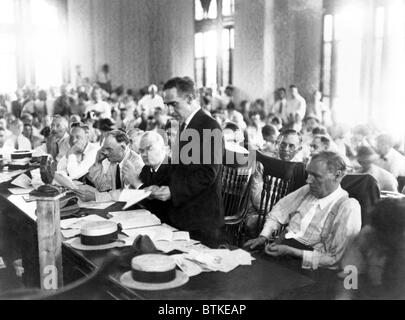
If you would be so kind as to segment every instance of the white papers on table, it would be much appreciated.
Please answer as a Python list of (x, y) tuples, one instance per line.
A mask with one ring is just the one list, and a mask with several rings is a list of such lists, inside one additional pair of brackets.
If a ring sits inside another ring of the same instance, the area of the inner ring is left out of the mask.
[(168, 231), (172, 231), (176, 229), (173, 228), (165, 224), (162, 224), (162, 225), (146, 227), (142, 228), (130, 229), (128, 229), (122, 231), (130, 237), (134, 237), (135, 238), (140, 235), (145, 236), (149, 236), (153, 241), (155, 237), (155, 236), (161, 234), (159, 233), (164, 233)]
[(11, 171), (11, 172), (4, 171), (0, 173), (0, 183), (6, 182), (10, 181), (13, 177), (17, 176), (25, 172), (24, 170), (19, 170), (15, 171)]
[(30, 193), (30, 192), (34, 190), (34, 188), (10, 188), (8, 189), (11, 194), (16, 195), (26, 195)]
[(190, 277), (200, 274), (202, 272), (207, 272), (218, 271), (227, 273), (233, 270), (240, 265), (250, 265), (254, 259), (250, 254), (250, 253), (240, 249), (232, 251), (227, 249), (212, 249), (201, 247), (199, 248), (195, 246), (194, 249), (185, 254), (173, 255), (172, 256), (175, 260), (178, 267)]
[(30, 202), (26, 202), (23, 197), (22, 195), (12, 195), (8, 197), (8, 200), (12, 203), (31, 218), (32, 218), (35, 222), (37, 218), (35, 213), (36, 211), (37, 205), (36, 201)]
[(13, 182), (12, 180), (12, 184), (18, 187), (27, 189), (31, 187), (31, 179), (25, 174), (21, 174), (21, 175), (17, 177)]
[(208, 249), (204, 250), (192, 250), (188, 253), (184, 255), (185, 258), (192, 261), (209, 270), (212, 271), (230, 272), (231, 271), (240, 265), (250, 265), (254, 259), (251, 254), (241, 249), (236, 250), (232, 251), (227, 249)]
[(116, 202), (95, 202), (97, 201), (84, 202), (79, 199), (78, 204), (79, 208), (90, 209), (99, 210), (103, 210), (109, 207), (115, 203)]
[(172, 251), (178, 251), (187, 253), (193, 250), (202, 250), (207, 249), (209, 248), (196, 241), (197, 240), (183, 241), (156, 241), (155, 239), (154, 244), (157, 249), (165, 253), (168, 253)]
[(125, 189), (121, 191), (118, 202), (126, 202), (126, 204), (123, 209), (124, 210), (125, 210), (130, 207), (143, 200), (151, 195), (151, 192), (148, 192), (144, 190), (126, 189)]
[(100, 221), (104, 221), (108, 220), (104, 218), (97, 215), (88, 215), (88, 216), (80, 218), (73, 218), (62, 220), (61, 219), (60, 225), (61, 229), (80, 229), (85, 223), (90, 222)]
[(198, 264), (185, 258), (186, 257), (182, 254), (179, 254), (175, 255), (171, 255), (171, 256), (175, 261), (178, 267), (186, 274), (190, 277), (195, 276), (203, 272), (204, 271), (202, 267)]
[(116, 224), (121, 224), (123, 230), (129, 229), (142, 228), (150, 226), (156, 226), (161, 224), (160, 219), (146, 210), (137, 210), (133, 211), (114, 212), (110, 215), (114, 216), (109, 220), (118, 223)]

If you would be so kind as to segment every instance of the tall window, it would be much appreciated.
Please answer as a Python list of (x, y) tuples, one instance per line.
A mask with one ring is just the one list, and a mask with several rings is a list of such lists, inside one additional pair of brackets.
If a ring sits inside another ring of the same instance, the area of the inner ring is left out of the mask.
[(195, 0), (195, 72), (196, 82), (199, 87), (208, 87), (225, 86), (232, 83), (233, 73), (234, 24), (235, 0)]
[(0, 92), (9, 92), (14, 90), (17, 86), (17, 44), (15, 14), (14, 0), (2, 0), (0, 3)]
[(351, 1), (344, 2), (331, 0), (327, 0), (324, 17), (322, 81), (321, 86), (326, 101), (333, 108), (336, 120), (354, 125), (359, 123), (370, 122), (376, 125), (380, 130), (389, 132), (398, 137), (403, 137), (405, 133), (403, 122), (405, 115), (404, 103), (405, 99), (405, 91), (402, 84), (405, 71), (405, 6), (404, 0), (380, 0), (355, 3)]
[(51, 86), (58, 86), (63, 83), (64, 67), (66, 60), (66, 40), (63, 21), (65, 0), (56, 0), (52, 1), (46, 0), (0, 0), (0, 91), (8, 92), (27, 84), (47, 88)]

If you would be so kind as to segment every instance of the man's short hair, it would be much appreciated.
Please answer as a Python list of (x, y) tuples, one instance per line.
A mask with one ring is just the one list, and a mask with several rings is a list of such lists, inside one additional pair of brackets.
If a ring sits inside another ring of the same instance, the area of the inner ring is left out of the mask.
[(387, 145), (392, 148), (395, 144), (394, 138), (389, 134), (383, 133), (384, 134), (380, 134), (376, 139), (377, 141), (386, 145)]
[(314, 139), (319, 139), (321, 141), (322, 145), (326, 146), (328, 150), (330, 147), (332, 142), (330, 138), (328, 136), (324, 135), (316, 135), (315, 134)]
[(120, 130), (113, 130), (107, 134), (107, 137), (112, 136), (110, 137), (114, 137), (117, 142), (120, 143), (124, 143), (125, 145), (129, 145), (130, 141), (130, 140), (127, 134), (124, 132)]
[(326, 163), (327, 167), (330, 172), (334, 173), (340, 170), (344, 173), (346, 172), (347, 168), (347, 164), (343, 157), (338, 153), (337, 152), (329, 151), (322, 151), (312, 156), (311, 161), (323, 161)]
[(182, 77), (184, 78), (178, 77), (176, 77), (171, 79), (164, 84), (163, 90), (169, 90), (175, 88), (176, 88), (179, 93), (183, 95), (190, 95), (194, 98), (196, 97), (195, 90), (195, 86), (194, 82), (191, 78), (187, 77)]
[(226, 129), (230, 130), (234, 132), (239, 131), (240, 129), (238, 125), (232, 122), (227, 122), (224, 127), (224, 131)]
[(278, 130), (272, 125), (265, 125), (262, 129), (262, 136), (265, 137), (276, 135), (278, 135)]
[(291, 84), (289, 88), (291, 89), (296, 88), (294, 89), (298, 89), (296, 85), (292, 84), (292, 86)]
[(64, 117), (60, 115), (54, 115), (53, 117), (53, 121), (58, 120), (60, 120), (61, 124), (66, 128), (68, 128), (69, 124), (68, 126), (68, 120)]
[(279, 88), (278, 91), (280, 92), (284, 92), (286, 95), (287, 92), (285, 88), (283, 87), (281, 88)]
[(327, 129), (325, 127), (319, 126), (314, 128), (313, 127), (312, 134), (313, 135), (327, 135)]
[(280, 142), (282, 138), (287, 137), (291, 135), (296, 135), (299, 139), (300, 145), (302, 145), (303, 140), (302, 136), (298, 131), (291, 129), (286, 129), (281, 132), (279, 136), (279, 138)]
[(154, 142), (159, 142), (157, 143), (161, 146), (159, 147), (164, 147), (165, 145), (164, 138), (158, 133), (154, 131), (145, 131), (141, 137), (141, 141), (146, 138), (152, 138)]
[(359, 147), (358, 147), (356, 151), (357, 151), (357, 157), (359, 158), (363, 158), (373, 156), (377, 155), (376, 154), (376, 153), (371, 147), (365, 146), (361, 146)]
[(73, 130), (73, 129), (78, 128), (84, 130), (86, 134), (88, 134), (90, 130), (90, 127), (86, 124), (78, 122), (76, 122), (71, 124), (71, 128), (70, 132), (74, 131)]

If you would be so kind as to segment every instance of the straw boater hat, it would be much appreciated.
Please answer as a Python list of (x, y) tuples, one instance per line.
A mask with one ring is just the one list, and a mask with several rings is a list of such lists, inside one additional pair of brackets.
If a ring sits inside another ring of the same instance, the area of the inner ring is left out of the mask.
[(157, 290), (165, 290), (175, 288), (183, 285), (188, 282), (189, 278), (186, 274), (181, 271), (176, 269), (176, 263), (172, 257), (160, 254), (144, 254), (136, 257), (132, 259), (131, 266), (132, 270), (125, 273), (121, 276), (120, 281), (123, 285), (133, 289), (152, 291)]
[(80, 232), (80, 237), (75, 239), (70, 243), (72, 247), (79, 250), (88, 251), (105, 250), (117, 247), (121, 247), (125, 244), (124, 241), (120, 241), (119, 229), (117, 224), (111, 221), (98, 221), (86, 223), (82, 226)]
[(32, 152), (30, 151), (16, 151), (11, 154), (11, 161), (9, 165), (9, 170), (14, 170), (25, 169), (29, 168), (29, 164), (32, 158)]

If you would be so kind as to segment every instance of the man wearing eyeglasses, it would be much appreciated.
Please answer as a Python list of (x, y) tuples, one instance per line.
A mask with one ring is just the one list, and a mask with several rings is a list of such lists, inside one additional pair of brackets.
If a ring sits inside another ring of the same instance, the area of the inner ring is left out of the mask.
[(204, 112), (196, 102), (194, 82), (188, 78), (173, 78), (164, 85), (164, 100), (169, 110), (170, 115), (180, 123), (178, 138), (172, 149), (172, 159), (169, 174), (169, 185), (159, 187), (151, 186), (152, 198), (168, 203), (168, 216), (171, 224), (178, 229), (189, 231), (192, 238), (212, 247), (217, 247), (220, 240), (220, 229), (223, 224), (223, 206), (221, 196), (221, 175), (223, 147), (222, 131), (218, 123)]
[[(263, 173), (264, 169), (262, 164), (260, 162), (256, 162), (256, 167), (252, 178), (250, 194), (251, 192), (251, 200), (249, 205), (248, 214), (245, 223), (247, 233), (250, 238), (255, 236), (256, 225), (258, 221), (258, 212), (260, 207), (262, 190), (263, 190)], [(302, 138), (300, 134), (294, 130), (286, 130), (281, 133), (277, 139), (276, 154), (274, 157), (284, 161), (293, 162), (302, 162), (301, 149), (302, 151)], [(305, 178), (305, 174), (303, 171), (301, 175), (297, 175), (302, 177), (303, 182)], [(296, 183), (302, 185), (300, 179), (297, 178)]]

